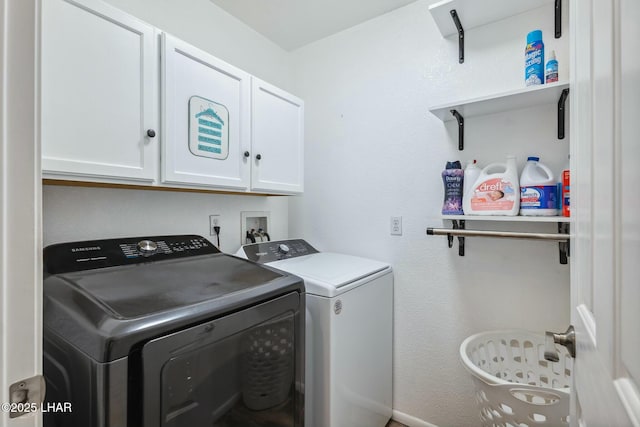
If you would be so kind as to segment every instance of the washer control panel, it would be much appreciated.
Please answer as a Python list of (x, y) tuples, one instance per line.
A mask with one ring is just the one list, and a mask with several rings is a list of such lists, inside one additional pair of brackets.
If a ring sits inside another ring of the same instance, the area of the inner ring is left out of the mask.
[(303, 256), (319, 252), (303, 239), (292, 239), (290, 240), (274, 241), (245, 245), (241, 249), (249, 260), (260, 263), (267, 263), (275, 261)]
[(48, 246), (44, 251), (44, 274), (56, 274), (100, 268), (191, 256), (220, 253), (220, 252), (213, 244), (203, 237), (195, 235), (179, 235), (175, 236), (160, 236), (113, 239), (65, 243)]

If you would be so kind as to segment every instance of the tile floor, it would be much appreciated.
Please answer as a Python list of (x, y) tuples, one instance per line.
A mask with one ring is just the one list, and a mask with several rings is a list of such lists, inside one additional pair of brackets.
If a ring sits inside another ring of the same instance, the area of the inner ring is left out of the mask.
[(395, 421), (391, 420), (387, 425), (386, 427), (408, 427), (403, 424), (401, 424)]

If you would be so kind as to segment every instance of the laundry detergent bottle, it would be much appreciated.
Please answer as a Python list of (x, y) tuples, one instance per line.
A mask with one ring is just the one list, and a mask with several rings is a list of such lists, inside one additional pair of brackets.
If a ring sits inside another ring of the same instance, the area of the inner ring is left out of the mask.
[(520, 177), (520, 215), (527, 216), (554, 216), (558, 215), (557, 205), (558, 207), (557, 194), (558, 188), (557, 183), (552, 171), (545, 165), (539, 162), (539, 157), (534, 157), (529, 157)]
[(474, 184), (477, 180), (480, 175), (481, 171), (477, 164), (476, 159), (468, 163), (464, 171), (463, 194), (463, 206), (467, 203), (468, 199), (473, 195)]
[(467, 197), (463, 207), (466, 215), (494, 215), (515, 216), (518, 214), (520, 205), (520, 193), (518, 172), (515, 156), (507, 156), (507, 163), (494, 163), (487, 166), (483, 169), (473, 185), (470, 197)]
[(442, 214), (447, 215), (463, 215), (462, 205), (463, 187), (464, 172), (459, 161), (454, 161), (452, 162), (447, 162), (445, 170), (442, 173), (442, 178), (444, 186), (444, 199), (442, 211)]
[(560, 182), (560, 191), (559, 195), (561, 202), (559, 203), (562, 215), (566, 217), (570, 217), (570, 162), (568, 157), (567, 162), (563, 169), (561, 173)]

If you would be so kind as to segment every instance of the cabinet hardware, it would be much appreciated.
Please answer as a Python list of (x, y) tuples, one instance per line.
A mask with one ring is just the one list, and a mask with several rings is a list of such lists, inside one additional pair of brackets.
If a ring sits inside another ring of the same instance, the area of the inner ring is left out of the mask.
[(456, 10), (452, 9), (450, 13), (458, 32), (459, 37), (459, 62), (460, 64), (464, 63), (464, 30), (462, 26)]
[(249, 151), (245, 151), (244, 153), (244, 157), (248, 158), (250, 156), (250, 152)]
[(453, 109), (449, 111), (451, 112), (451, 114), (456, 118), (458, 125), (458, 150), (463, 152), (464, 148), (464, 121), (463, 117), (457, 110)]
[(257, 154), (256, 156), (256, 160), (261, 160), (262, 157), (261, 154)]
[(153, 138), (157, 135), (156, 134), (155, 130), (151, 129), (148, 129), (147, 131), (147, 135), (149, 138)]
[(557, 115), (558, 123), (558, 139), (565, 139), (565, 116), (566, 112), (565, 106), (567, 98), (569, 93), (569, 89), (567, 88), (562, 90), (562, 92), (558, 102), (558, 117)]

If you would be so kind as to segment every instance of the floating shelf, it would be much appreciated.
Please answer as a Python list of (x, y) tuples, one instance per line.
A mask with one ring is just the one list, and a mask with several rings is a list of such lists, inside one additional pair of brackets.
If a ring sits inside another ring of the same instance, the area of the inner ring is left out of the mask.
[(441, 215), (441, 219), (446, 220), (450, 220), (479, 221), (508, 222), (544, 223), (571, 223), (571, 217), (557, 216), (489, 216), (467, 215)]
[(559, 82), (548, 84), (526, 87), (492, 95), (468, 99), (436, 106), (430, 108), (429, 111), (444, 122), (456, 120), (456, 118), (452, 115), (451, 110), (455, 110), (459, 113), (466, 119), (470, 117), (485, 115), (525, 108), (538, 105), (557, 104), (562, 94), (563, 90), (569, 88), (569, 82)]
[(443, 37), (447, 37), (459, 33), (450, 14), (451, 9), (456, 10), (465, 29), (467, 30), (487, 24), (534, 9), (553, 3), (554, 0), (445, 0), (429, 6), (429, 10), (435, 22)]

